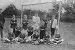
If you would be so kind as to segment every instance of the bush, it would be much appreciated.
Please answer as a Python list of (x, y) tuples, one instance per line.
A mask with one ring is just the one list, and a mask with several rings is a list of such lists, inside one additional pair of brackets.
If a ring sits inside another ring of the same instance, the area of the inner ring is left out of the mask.
[(71, 14), (67, 15), (65, 13), (65, 15), (61, 17), (61, 21), (66, 22), (74, 22), (75, 20), (75, 16), (74, 18), (75, 15), (69, 15)]

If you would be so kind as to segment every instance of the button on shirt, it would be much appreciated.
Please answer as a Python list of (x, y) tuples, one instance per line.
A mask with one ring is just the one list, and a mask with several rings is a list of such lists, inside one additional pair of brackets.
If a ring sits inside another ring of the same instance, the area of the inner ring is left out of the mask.
[[(52, 28), (56, 28), (57, 24), (57, 19), (54, 19), (52, 24)], [(50, 19), (50, 23), (51, 25), (51, 21)]]

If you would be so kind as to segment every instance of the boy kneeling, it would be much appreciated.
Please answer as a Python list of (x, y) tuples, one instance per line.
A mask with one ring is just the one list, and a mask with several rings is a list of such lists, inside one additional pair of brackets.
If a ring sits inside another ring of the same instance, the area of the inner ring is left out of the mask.
[(50, 43), (49, 38), (50, 38), (49, 33), (45, 33), (45, 35), (43, 39), (44, 40), (44, 44), (49, 44)]
[(25, 43), (26, 41), (25, 40), (27, 39), (25, 39), (28, 33), (27, 30), (23, 29), (21, 30), (21, 34), (17, 37), (15, 39), (16, 42)]
[(10, 34), (9, 32), (7, 38), (4, 38), (4, 41), (8, 43), (12, 43), (14, 38), (15, 38), (15, 36), (13, 32), (13, 29), (10, 29)]
[(35, 29), (32, 37), (32, 44), (36, 45), (37, 44), (38, 46), (40, 39), (39, 41), (40, 37), (39, 39), (40, 35), (39, 37), (39, 32), (36, 30)]

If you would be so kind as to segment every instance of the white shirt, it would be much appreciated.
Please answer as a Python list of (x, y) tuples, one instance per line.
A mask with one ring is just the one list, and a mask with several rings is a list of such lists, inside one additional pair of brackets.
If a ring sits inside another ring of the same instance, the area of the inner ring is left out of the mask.
[(32, 20), (33, 22), (33, 29), (36, 30), (34, 29), (39, 29), (40, 19), (40, 17), (33, 16)]
[(32, 20), (34, 21), (32, 22), (39, 23), (40, 23), (40, 17), (33, 16)]
[[(53, 23), (52, 24), (52, 28), (56, 28), (57, 26), (57, 19), (54, 19)], [(50, 19), (50, 23), (51, 25), (51, 21)]]

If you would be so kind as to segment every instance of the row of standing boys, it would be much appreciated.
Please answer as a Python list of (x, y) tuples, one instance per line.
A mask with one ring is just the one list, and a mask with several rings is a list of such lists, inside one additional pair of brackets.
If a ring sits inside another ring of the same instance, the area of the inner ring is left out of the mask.
[[(27, 25), (30, 23), (27, 18), (27, 15), (24, 15), (23, 21), (22, 21), (22, 27), (19, 26), (17, 26), (17, 20), (15, 19), (15, 15), (13, 15), (13, 18), (11, 19), (11, 21), (10, 21), (10, 28), (11, 28), (9, 33), (8, 33), (8, 37), (7, 38), (5, 38), (5, 42), (10, 42), (13, 43), (13, 42), (16, 42), (16, 43), (18, 42), (19, 43), (20, 42), (20, 43), (24, 43), (24, 42), (31, 42), (32, 44), (39, 44), (40, 43), (50, 44), (50, 43), (57, 43), (57, 42), (60, 43), (61, 42), (61, 38), (60, 38), (61, 37), (60, 34), (55, 34), (55, 32), (58, 29), (58, 25), (57, 25), (57, 19), (55, 19), (55, 15), (54, 14), (51, 20), (49, 20), (49, 24), (50, 24), (50, 30), (49, 31), (47, 31), (46, 27), (47, 28), (48, 21), (47, 20), (40, 19), (40, 17), (38, 16), (38, 14), (35, 14), (35, 16), (32, 17), (32, 21), (31, 22), (32, 22), (32, 26)], [(54, 36), (56, 37), (54, 38)], [(51, 31), (49, 32), (49, 31)], [(52, 32), (50, 33), (50, 32)], [(52, 40), (53, 39), (53, 40)]]

